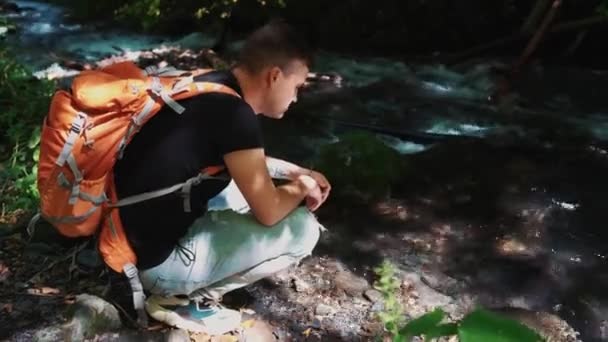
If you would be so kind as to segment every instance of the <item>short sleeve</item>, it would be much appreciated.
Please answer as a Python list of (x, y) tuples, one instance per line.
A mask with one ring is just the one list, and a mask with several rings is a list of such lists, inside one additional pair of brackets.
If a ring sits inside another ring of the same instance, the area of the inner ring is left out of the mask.
[(261, 128), (257, 116), (249, 105), (239, 98), (232, 96), (223, 94), (219, 94), (215, 96), (218, 105), (214, 105), (213, 115), (212, 140), (219, 154), (224, 155), (239, 150), (258, 148), (263, 148), (263, 142)]

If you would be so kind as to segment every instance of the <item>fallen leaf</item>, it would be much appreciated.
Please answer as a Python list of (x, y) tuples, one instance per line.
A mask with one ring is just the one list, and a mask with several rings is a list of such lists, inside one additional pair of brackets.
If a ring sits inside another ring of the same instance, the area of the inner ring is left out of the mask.
[(253, 319), (249, 319), (251, 320), (247, 320), (241, 323), (241, 327), (245, 329), (247, 329), (253, 327), (255, 324), (255, 320)]
[(302, 334), (306, 337), (310, 337), (309, 336), (312, 330), (313, 329), (309, 328), (305, 330), (304, 330)]

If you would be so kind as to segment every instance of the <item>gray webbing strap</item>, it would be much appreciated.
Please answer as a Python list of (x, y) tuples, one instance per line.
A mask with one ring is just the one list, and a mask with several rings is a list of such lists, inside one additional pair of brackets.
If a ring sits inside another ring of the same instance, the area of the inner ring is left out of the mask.
[(155, 102), (152, 98), (148, 98), (146, 102), (142, 111), (133, 117), (127, 131), (121, 141), (118, 148), (117, 154), (118, 154), (117, 158), (120, 159), (123, 157), (124, 151), (126, 147), (128, 139), (136, 132), (137, 132), (143, 123), (145, 119), (149, 116), (154, 106)]
[(151, 90), (154, 94), (162, 98), (162, 100), (178, 114), (182, 114), (185, 110), (185, 108), (171, 98), (170, 94), (165, 91), (158, 77), (154, 77), (152, 81)]
[(138, 270), (135, 265), (128, 263), (124, 266), (123, 270), (128, 279), (131, 287), (133, 299), (134, 308), (137, 312), (138, 318), (138, 323), (143, 327), (147, 327), (148, 323), (147, 315), (144, 307), (146, 298), (143, 290), (143, 286), (139, 277)]
[(145, 76), (153, 76), (166, 77), (164, 76), (171, 77), (180, 76), (184, 74), (189, 73), (189, 71), (176, 69), (175, 67), (168, 66), (160, 68), (152, 65), (145, 68), (143, 74)]
[(65, 224), (82, 222), (83, 221), (89, 217), (96, 212), (99, 208), (98, 206), (93, 206), (83, 214), (78, 216), (68, 216), (52, 217), (44, 215), (41, 216), (43, 216), (45, 220), (49, 221), (50, 223)]
[(75, 159), (74, 158), (73, 154), (70, 153), (67, 159), (67, 162), (75, 178), (74, 182), (72, 185), (72, 189), (71, 194), (69, 200), (69, 204), (74, 205), (76, 202), (80, 194), (80, 183), (83, 179), (83, 176), (79, 169)]
[(55, 163), (60, 167), (64, 165), (69, 156), (70, 156), (77, 138), (79, 137), (85, 128), (87, 117), (86, 113), (78, 112), (74, 121), (72, 122), (66, 142), (63, 147), (58, 158)]
[[(79, 197), (84, 200), (88, 201), (98, 206), (109, 200), (107, 196), (104, 192), (99, 196), (94, 196), (88, 193), (79, 190)], [(72, 189), (72, 186), (68, 179), (65, 176), (63, 172), (60, 172), (57, 178), (58, 183), (62, 188)]]
[[(120, 207), (145, 201), (151, 199), (164, 196), (181, 190), (182, 193), (185, 197), (187, 192), (188, 203), (190, 196), (188, 188), (189, 190), (194, 185), (198, 185), (202, 181), (206, 179), (220, 179), (225, 180), (225, 177), (221, 177), (211, 176), (207, 174), (199, 173), (198, 175), (189, 179), (185, 182), (176, 184), (172, 186), (161, 189), (127, 197), (120, 200), (113, 204), (110, 204), (109, 207)], [(184, 200), (184, 210), (191, 208), (190, 203), (186, 204)]]

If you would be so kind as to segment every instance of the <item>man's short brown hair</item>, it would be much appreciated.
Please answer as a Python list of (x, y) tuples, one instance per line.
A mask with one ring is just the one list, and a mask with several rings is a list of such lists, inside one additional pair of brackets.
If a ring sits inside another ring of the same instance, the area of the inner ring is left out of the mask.
[(273, 66), (277, 66), (287, 73), (290, 72), (288, 69), (290, 63), (296, 60), (302, 61), (310, 68), (313, 62), (313, 54), (310, 46), (305, 39), (283, 20), (273, 20), (255, 31), (250, 35), (244, 44), (240, 52), (238, 64), (247, 70), (252, 73), (256, 73), (267, 67)]

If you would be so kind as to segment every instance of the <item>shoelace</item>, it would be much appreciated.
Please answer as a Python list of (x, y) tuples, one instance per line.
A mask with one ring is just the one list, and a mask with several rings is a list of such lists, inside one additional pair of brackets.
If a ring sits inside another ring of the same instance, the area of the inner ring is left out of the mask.
[(197, 309), (201, 304), (206, 305), (218, 307), (222, 307), (224, 306), (220, 303), (222, 302), (222, 297), (216, 298), (204, 293), (204, 289), (203, 289), (196, 291), (192, 294), (189, 297), (190, 300), (196, 302), (197, 304)]
[(217, 309), (222, 308), (221, 304), (217, 301), (211, 300), (204, 298), (206, 299), (200, 300), (195, 300), (196, 308), (199, 311), (203, 311), (205, 308), (210, 309)]
[(186, 266), (190, 266), (195, 260), (195, 255), (193, 251), (184, 246), (183, 246), (179, 243), (178, 242), (176, 247), (180, 258), (185, 265)]

